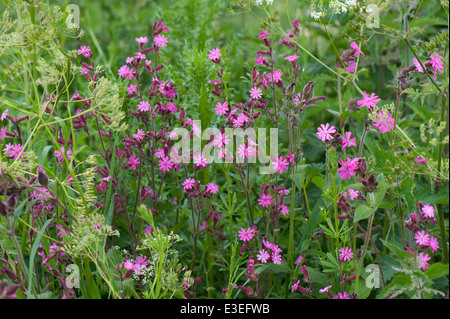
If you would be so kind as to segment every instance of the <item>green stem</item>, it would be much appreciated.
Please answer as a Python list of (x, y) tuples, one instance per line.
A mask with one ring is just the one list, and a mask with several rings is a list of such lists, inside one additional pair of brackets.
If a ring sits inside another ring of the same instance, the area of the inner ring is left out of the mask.
[(368, 229), (367, 229), (365, 241), (362, 253), (360, 260), (358, 264), (356, 275), (355, 284), (355, 291), (358, 295), (358, 287), (360, 271), (363, 263), (365, 254), (370, 240), (370, 235), (372, 230), (372, 226), (374, 215), (373, 213), (369, 218), (368, 221)]

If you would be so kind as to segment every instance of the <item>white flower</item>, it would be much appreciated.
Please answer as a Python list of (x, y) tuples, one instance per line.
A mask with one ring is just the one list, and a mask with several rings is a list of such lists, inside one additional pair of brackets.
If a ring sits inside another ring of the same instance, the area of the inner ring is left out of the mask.
[(311, 14), (311, 18), (318, 20), (319, 19), (323, 16), (323, 12), (312, 11)]

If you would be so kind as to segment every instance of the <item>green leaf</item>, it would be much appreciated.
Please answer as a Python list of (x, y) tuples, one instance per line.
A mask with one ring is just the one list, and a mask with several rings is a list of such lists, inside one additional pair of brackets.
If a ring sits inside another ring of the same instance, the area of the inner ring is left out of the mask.
[(297, 187), (297, 188), (301, 195), (303, 183), (303, 174), (293, 174), (289, 176), (293, 181)]
[(392, 282), (382, 290), (382, 291), (377, 297), (377, 299), (382, 299), (399, 290), (408, 288), (412, 284), (411, 279), (411, 277), (405, 274), (399, 274), (395, 275)]
[(448, 264), (444, 264), (440, 262), (438, 263), (432, 264), (432, 265), (428, 267), (425, 271), (425, 275), (429, 278), (433, 280), (449, 274), (449, 266)]
[(364, 204), (360, 204), (355, 211), (354, 220), (354, 222), (358, 222), (359, 221), (367, 218), (371, 215), (376, 212), (377, 208), (371, 208)]
[(380, 240), (382, 241), (384, 246), (385, 246), (397, 257), (403, 260), (404, 259), (409, 259), (411, 256), (408, 252), (402, 249), (396, 245), (388, 242), (382, 239)]

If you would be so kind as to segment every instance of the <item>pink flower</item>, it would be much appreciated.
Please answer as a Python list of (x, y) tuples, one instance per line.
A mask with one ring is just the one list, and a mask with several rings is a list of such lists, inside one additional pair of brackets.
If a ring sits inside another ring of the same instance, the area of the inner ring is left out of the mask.
[(294, 54), (295, 55), (285, 57), (284, 59), (287, 60), (291, 62), (293, 62), (299, 58), (299, 56), (298, 56)]
[(420, 253), (417, 257), (418, 262), (420, 267), (424, 270), (425, 270), (431, 265), (427, 262), (432, 258), (426, 253)]
[(439, 247), (439, 243), (436, 237), (432, 236), (431, 235), (429, 242), (430, 249), (432, 253), (436, 252), (437, 251)]
[(138, 129), (137, 134), (133, 134), (133, 138), (136, 140), (140, 141), (144, 139), (145, 134), (143, 130), (142, 129)]
[(424, 218), (433, 219), (434, 219), (434, 213), (435, 211), (434, 206), (430, 205), (431, 204), (427, 204), (422, 207), (421, 212)]
[(240, 144), (238, 148), (238, 153), (239, 157), (243, 159), (248, 157), (248, 149), (245, 144), (245, 143), (241, 144)]
[(276, 251), (274, 252), (273, 252), (271, 257), (274, 264), (281, 264), (282, 260), (282, 258), (278, 251), (277, 253)]
[(415, 235), (416, 244), (422, 246), (426, 247), (429, 246), (430, 242), (430, 235), (426, 233), (426, 232), (422, 230), (423, 231), (418, 231)]
[(158, 158), (163, 158), (161, 157), (165, 156), (164, 149), (162, 148), (157, 148), (159, 149), (155, 152), (155, 156)]
[[(65, 152), (64, 146), (61, 146), (61, 151), (57, 150), (54, 153), (55, 157), (56, 157), (58, 162), (60, 162), (64, 161), (64, 157), (63, 155)], [(66, 156), (68, 159), (70, 158), (72, 154), (72, 150), (68, 150), (66, 154)]]
[(4, 140), (6, 136), (7, 127), (5, 126), (1, 128), (0, 133), (0, 140)]
[(219, 48), (215, 48), (209, 51), (209, 53), (208, 58), (213, 61), (218, 60), (220, 59), (221, 53)]
[(267, 194), (267, 195), (263, 193), (264, 194), (261, 194), (259, 199), (257, 200), (259, 205), (263, 207), (269, 207), (274, 201), (272, 200), (273, 196), (271, 194)]
[(226, 133), (220, 133), (216, 135), (215, 134), (214, 141), (214, 145), (220, 148), (221, 148), (229, 144), (230, 140), (228, 137), (229, 136), (224, 134)]
[(168, 40), (164, 34), (160, 34), (154, 38), (154, 42), (157, 47), (166, 47), (168, 42)]
[(147, 236), (153, 232), (152, 226), (150, 225), (143, 231), (145, 231), (145, 235)]
[(353, 159), (347, 158), (347, 162), (345, 163), (341, 158), (338, 163), (341, 164), (342, 168), (336, 170), (339, 174), (340, 172), (340, 177), (345, 180), (345, 179), (349, 178), (355, 174), (357, 173), (355, 172), (358, 168), (359, 158), (355, 158)]
[(360, 52), (362, 56), (365, 57), (365, 54), (361, 51), (359, 47), (356, 43), (357, 42), (353, 42), (349, 45), (354, 49), (355, 49), (355, 51), (354, 56), (357, 57), (358, 57), (358, 56)]
[(348, 189), (348, 195), (350, 199), (350, 200), (354, 200), (357, 199), (360, 194), (360, 191), (358, 190)]
[(412, 60), (413, 62), (416, 67), (417, 72), (422, 73), (424, 73), (424, 71), (421, 65), (417, 59), (417, 58), (414, 57)]
[(146, 112), (150, 110), (150, 103), (146, 101), (140, 101), (137, 107), (139, 111), (144, 112)]
[(299, 279), (291, 288), (291, 292), (293, 292), (298, 289), (300, 281)]
[(259, 33), (259, 35), (258, 39), (261, 40), (262, 40), (269, 34), (267, 30), (263, 30), (263, 31)]
[(135, 39), (136, 41), (137, 42), (141, 44), (144, 44), (148, 42), (148, 38), (146, 37), (140, 37)]
[(191, 178), (187, 178), (182, 184), (183, 187), (183, 191), (186, 192), (191, 189), (193, 189), (193, 188), (195, 184), (195, 180)]
[(393, 127), (395, 121), (391, 114), (383, 111), (379, 111), (376, 115), (378, 116), (373, 119), (373, 125), (378, 128), (381, 133), (385, 133), (390, 131), (394, 128)]
[(370, 97), (364, 90), (363, 95), (363, 99), (358, 101), (357, 104), (359, 106), (366, 106), (369, 110), (373, 108), (381, 99), (376, 96), (375, 93), (371, 93)]
[(259, 261), (264, 264), (267, 263), (270, 257), (270, 254), (265, 249), (261, 249), (260, 251), (259, 249), (259, 254), (257, 256), (258, 261)]
[(127, 88), (128, 93), (131, 94), (135, 94), (136, 92), (137, 85), (133, 84), (130, 84)]
[(86, 58), (92, 57), (91, 56), (91, 50), (89, 46), (81, 46), (77, 53), (78, 55), (82, 55)]
[(289, 214), (289, 210), (287, 206), (283, 204), (282, 204), (281, 208), (281, 212), (283, 216), (287, 216), (285, 215)]
[(119, 76), (125, 78), (129, 78), (129, 80), (132, 80), (134, 76), (133, 75), (133, 69), (127, 66), (128, 65), (123, 65), (120, 69), (119, 67), (118, 74)]
[(342, 253), (339, 255), (339, 259), (345, 262), (346, 261), (348, 261), (353, 258), (353, 253), (349, 247), (345, 247), (345, 249), (341, 247), (339, 250)]
[(130, 169), (136, 170), (137, 167), (140, 163), (139, 158), (137, 157), (133, 154), (132, 154), (129, 159), (129, 163), (128, 161), (127, 165), (132, 168)]
[(441, 73), (442, 72), (443, 72), (444, 63), (442, 61), (443, 57), (442, 57), (437, 53), (435, 53), (430, 56), (431, 60), (431, 64), (434, 69), (433, 72), (435, 81), (437, 77), (436, 76), (437, 72)]
[(332, 288), (332, 285), (330, 285), (322, 289), (319, 289), (319, 293), (322, 294), (326, 292), (331, 288)]
[(294, 263), (296, 265), (298, 265), (302, 262), (303, 258), (303, 254), (300, 254), (300, 255)]
[(239, 239), (245, 242), (245, 241), (249, 241), (255, 236), (254, 234), (254, 230), (252, 228), (248, 227), (246, 231), (243, 227), (238, 233)]
[(206, 185), (206, 191), (212, 194), (214, 194), (218, 192), (218, 185), (217, 185), (212, 182), (211, 182)]
[(351, 73), (355, 71), (356, 69), (357, 62), (355, 61), (350, 61), (348, 62), (344, 62), (348, 65), (345, 67), (345, 71)]
[(125, 261), (123, 265), (125, 269), (129, 270), (133, 270), (135, 269), (135, 265), (129, 260), (128, 260), (126, 261)]
[(0, 117), (0, 121), (2, 121), (6, 118), (8, 111), (8, 109), (6, 109), (2, 114)]
[(321, 124), (321, 127), (318, 128), (318, 133), (316, 133), (319, 139), (321, 139), (323, 143), (324, 142), (327, 140), (331, 140), (334, 139), (332, 135), (330, 135), (336, 132), (336, 128), (333, 126), (331, 126), (331, 128), (329, 123), (325, 124), (327, 125)]
[[(56, 228), (59, 230), (60, 230), (57, 234), (58, 237), (62, 239), (64, 237), (64, 233), (68, 235), (70, 233), (68, 229), (58, 224), (56, 224)], [(44, 194), (43, 196), (45, 196)]]
[(140, 266), (143, 267), (147, 266), (149, 262), (145, 256), (139, 256), (137, 259), (136, 257), (135, 264)]
[(281, 82), (283, 73), (281, 70), (275, 70), (273, 73), (269, 73), (266, 75), (268, 78), (270, 82), (275, 82), (273, 83)]
[(266, 59), (266, 57), (261, 54), (258, 54), (258, 56), (255, 60), (255, 64), (258, 65), (264, 64), (264, 62)]
[(356, 146), (356, 137), (352, 138), (351, 137), (352, 132), (345, 132), (343, 137), (342, 138), (342, 151), (344, 151), (346, 147)]
[(344, 293), (338, 292), (338, 293), (335, 297), (335, 299), (350, 299), (350, 298), (347, 292), (344, 291)]
[(208, 166), (208, 162), (207, 162), (205, 157), (204, 155), (199, 153), (199, 154), (194, 155), (193, 160), (194, 164), (199, 168), (202, 168)]
[(220, 115), (225, 115), (228, 111), (229, 110), (227, 104), (226, 100), (222, 105), (220, 102), (217, 102), (216, 106), (215, 111), (216, 114), (222, 116)]
[(275, 171), (279, 173), (282, 173), (288, 169), (288, 163), (287, 159), (282, 159), (284, 158), (280, 155), (272, 162), (272, 166)]
[(159, 169), (164, 172), (166, 172), (170, 171), (171, 168), (173, 168), (173, 163), (170, 158), (166, 156), (162, 156), (159, 161)]
[(257, 100), (261, 98), (262, 96), (262, 90), (258, 88), (254, 87), (250, 90), (250, 97), (255, 100)]

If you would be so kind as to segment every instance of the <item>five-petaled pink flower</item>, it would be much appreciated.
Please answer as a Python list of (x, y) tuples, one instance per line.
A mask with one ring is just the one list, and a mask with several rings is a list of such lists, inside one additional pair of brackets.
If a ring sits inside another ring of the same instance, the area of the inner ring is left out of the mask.
[(206, 185), (206, 191), (212, 194), (214, 194), (218, 192), (218, 185), (217, 185), (212, 182), (211, 182)]
[(265, 193), (261, 194), (259, 199), (257, 200), (259, 205), (263, 207), (269, 207), (274, 201), (272, 200), (273, 196), (270, 194), (263, 194)]
[(322, 124), (321, 125), (318, 129), (318, 132), (316, 133), (319, 139), (323, 141), (324, 142), (328, 140), (328, 141), (334, 139), (334, 138), (331, 134), (335, 133), (336, 132), (336, 128), (333, 126), (330, 127), (330, 125), (328, 122), (326, 125)]
[(348, 261), (353, 258), (353, 253), (349, 247), (345, 247), (345, 248), (342, 247), (338, 250), (342, 253), (339, 255), (339, 259), (342, 261)]
[(288, 169), (288, 161), (280, 155), (272, 162), (272, 168), (278, 173), (282, 173)]
[(191, 178), (187, 178), (182, 184), (183, 187), (183, 191), (186, 192), (191, 189), (193, 189), (193, 188), (195, 184), (195, 180)]
[(77, 53), (78, 55), (82, 55), (87, 58), (91, 57), (91, 50), (89, 46), (81, 46)]
[(217, 102), (216, 106), (215, 111), (216, 114), (221, 116), (226, 114), (229, 111), (228, 106), (226, 101), (222, 102), (224, 103)]
[(430, 243), (430, 235), (425, 232), (423, 229), (422, 231), (418, 231), (415, 235), (416, 244), (421, 246), (428, 247)]
[(344, 151), (346, 147), (356, 146), (356, 137), (352, 138), (351, 137), (352, 132), (345, 132), (343, 137), (342, 138), (342, 151)]
[(253, 87), (250, 91), (250, 97), (255, 100), (257, 100), (261, 98), (262, 96), (262, 90), (259, 88)]
[(293, 292), (298, 289), (300, 282), (300, 280), (298, 280), (291, 288), (291, 292)]
[(164, 172), (168, 172), (169, 170), (173, 168), (174, 164), (169, 157), (163, 155), (160, 159), (159, 162), (159, 169)]
[(258, 38), (260, 40), (262, 40), (269, 34), (267, 30), (264, 30), (260, 32)]
[(390, 113), (383, 111), (379, 111), (376, 116), (373, 120), (373, 125), (378, 128), (381, 133), (385, 133), (391, 131), (393, 128), (395, 120)]
[(119, 67), (118, 74), (119, 76), (125, 78), (129, 78), (127, 79), (132, 80), (134, 76), (133, 73), (133, 69), (127, 66), (128, 65), (123, 65), (120, 69)]
[(363, 98), (364, 99), (357, 101), (357, 105), (360, 106), (366, 106), (369, 110), (373, 108), (381, 99), (376, 96), (375, 93), (371, 93), (370, 97), (364, 90), (363, 94)]
[(146, 101), (140, 101), (137, 107), (139, 111), (144, 112), (146, 112), (150, 110), (150, 103)]
[(148, 38), (146, 37), (141, 37), (134, 39), (140, 44), (144, 44), (148, 42)]
[(424, 270), (425, 270), (431, 265), (427, 262), (432, 258), (426, 253), (420, 253), (417, 257), (418, 262), (420, 267)]
[(219, 48), (215, 48), (209, 51), (209, 53), (208, 58), (213, 61), (216, 61), (220, 59), (221, 53)]
[(439, 242), (436, 237), (432, 236), (431, 235), (429, 242), (429, 246), (432, 253), (436, 252), (439, 247)]
[(255, 236), (254, 231), (251, 227), (248, 227), (246, 231), (245, 228), (241, 228), (241, 229), (238, 233), (239, 239), (243, 241), (249, 241)]
[(128, 165), (132, 170), (136, 170), (137, 167), (140, 163), (139, 158), (133, 154), (132, 154), (129, 159)]
[(160, 34), (154, 38), (154, 42), (157, 47), (166, 47), (168, 42), (168, 40), (164, 34)]
[(430, 219), (434, 219), (434, 213), (435, 211), (434, 206), (430, 205), (431, 204), (427, 204), (422, 207), (421, 212), (424, 218)]
[(359, 158), (355, 158), (353, 159), (347, 158), (347, 160), (345, 163), (341, 158), (338, 163), (341, 164), (342, 168), (337, 169), (337, 172), (340, 173), (340, 177), (345, 180), (345, 179), (349, 178), (355, 174), (357, 173), (355, 172), (358, 168), (359, 160)]
[(264, 264), (267, 263), (270, 258), (270, 254), (268, 253), (266, 249), (261, 249), (260, 251), (259, 249), (259, 254), (257, 256), (258, 261), (259, 261)]

